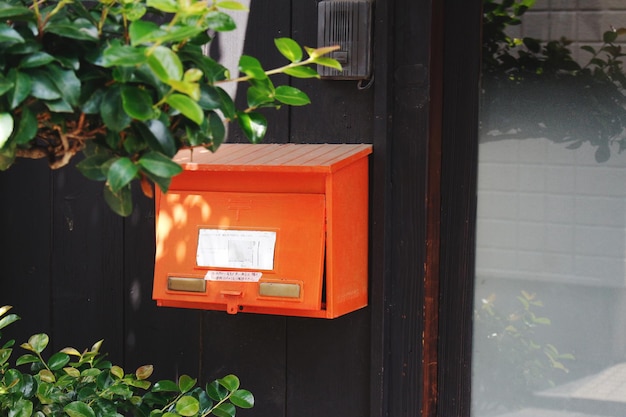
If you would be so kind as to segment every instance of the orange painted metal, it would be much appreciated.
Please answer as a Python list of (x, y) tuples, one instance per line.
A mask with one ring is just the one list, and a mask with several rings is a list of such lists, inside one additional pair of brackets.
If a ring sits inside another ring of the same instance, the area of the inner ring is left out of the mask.
[(159, 306), (255, 313), (324, 318), (334, 318), (366, 306), (368, 298), (368, 156), (372, 151), (371, 145), (335, 144), (223, 144), (216, 153), (201, 149), (181, 151), (175, 158), (185, 170), (174, 178), (167, 193), (156, 192), (156, 248), (153, 296)]

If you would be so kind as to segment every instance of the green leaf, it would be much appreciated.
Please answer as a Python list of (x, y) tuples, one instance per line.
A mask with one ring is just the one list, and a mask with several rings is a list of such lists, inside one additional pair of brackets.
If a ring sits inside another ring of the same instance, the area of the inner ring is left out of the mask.
[(2, 171), (6, 170), (11, 167), (16, 157), (15, 153), (16, 147), (14, 143), (9, 143), (9, 145), (4, 148), (0, 148), (0, 170)]
[(74, 111), (71, 105), (66, 101), (62, 98), (54, 100), (49, 100), (45, 101), (45, 104), (51, 112), (56, 113), (73, 113)]
[(41, 334), (36, 334), (31, 336), (28, 341), (27, 346), (29, 347), (21, 346), (36, 353), (41, 353), (47, 346), (49, 342), (49, 338), (47, 334), (43, 333), (39, 333)]
[(131, 388), (127, 385), (112, 385), (109, 389), (111, 393), (117, 396), (119, 396), (125, 399), (129, 399), (131, 398), (133, 393), (132, 392)]
[(33, 12), (29, 8), (25, 7), (8, 4), (7, 2), (0, 3), (0, 19), (6, 20), (10, 20), (18, 17), (33, 16)]
[(152, 149), (157, 150), (169, 157), (173, 157), (177, 151), (176, 142), (169, 129), (161, 120), (154, 119), (146, 122), (139, 123), (137, 126), (141, 135), (147, 142)]
[(246, 137), (253, 143), (259, 143), (265, 136), (267, 129), (267, 120), (262, 114), (253, 112), (247, 113), (239, 112), (237, 118), (237, 120)]
[(202, 84), (200, 90), (200, 97), (197, 103), (205, 110), (214, 110), (220, 108), (222, 103), (220, 94), (216, 87), (206, 85)]
[(222, 403), (212, 411), (213, 414), (218, 417), (234, 417), (236, 413), (236, 409), (235, 406), (229, 403)]
[[(153, 385), (152, 392), (180, 392), (179, 390), (178, 383), (177, 385), (174, 381), (168, 380), (162, 380), (157, 382)], [(142, 164), (141, 161), (138, 163)]]
[(77, 105), (81, 90), (81, 83), (73, 70), (64, 70), (56, 65), (51, 65), (46, 68), (51, 80), (58, 90), (62, 92), (63, 97), (72, 107)]
[[(160, 153), (155, 151), (145, 153), (138, 161), (138, 164), (145, 170), (159, 177), (172, 177), (182, 172), (182, 167), (177, 163)], [(161, 381), (165, 384), (170, 381)]]
[(8, 417), (31, 417), (33, 410), (33, 404), (31, 401), (24, 398), (19, 398), (11, 408), (8, 414)]
[(102, 100), (105, 93), (105, 89), (97, 89), (85, 100), (80, 110), (86, 114), (95, 114), (99, 113)]
[(176, 13), (178, 10), (178, 2), (175, 0), (147, 0), (146, 5), (150, 7), (154, 8), (166, 13)]
[(279, 52), (292, 63), (298, 62), (302, 61), (303, 53), (302, 49), (298, 43), (292, 39), (287, 37), (280, 38), (275, 38), (274, 42)]
[[(15, 314), (10, 314), (5, 316), (0, 319), (0, 329), (4, 328), (20, 319), (20, 317)], [(4, 314), (6, 311), (2, 313)], [(1, 313), (0, 316), (2, 315)]]
[(154, 41), (174, 43), (188, 40), (200, 34), (205, 32), (202, 26), (190, 26), (185, 25), (179, 26), (167, 27), (167, 30), (160, 30), (153, 34)]
[(231, 392), (232, 392), (238, 389), (240, 385), (240, 381), (236, 375), (231, 374), (219, 379), (218, 378), (218, 383), (222, 386), (224, 387)]
[(96, 417), (96, 415), (92, 408), (87, 404), (79, 401), (75, 401), (65, 406), (63, 410), (71, 417)]
[(299, 67), (288, 68), (283, 71), (286, 74), (295, 78), (321, 78), (318, 72), (312, 68), (305, 66), (297, 66)]
[(294, 87), (288, 86), (283, 85), (276, 88), (275, 94), (275, 98), (282, 103), (294, 106), (299, 106), (306, 105), (310, 103), (310, 99), (305, 93), (298, 89)]
[(219, 107), (223, 114), (225, 118), (230, 120), (234, 119), (235, 115), (235, 105), (232, 99), (224, 89), (217, 87), (216, 90), (218, 94), (220, 101), (220, 107)]
[(151, 383), (150, 381), (144, 380), (140, 380), (126, 379), (125, 383), (131, 386), (140, 388), (146, 390), (150, 387)]
[(96, 42), (99, 40), (98, 28), (88, 20), (81, 17), (70, 22), (68, 19), (56, 21), (52, 20), (44, 27), (44, 32), (53, 33), (63, 37)]
[(183, 65), (176, 53), (175, 53), (170, 49), (164, 46), (160, 46), (156, 48), (148, 58), (148, 64), (152, 70), (161, 81), (166, 83), (170, 80), (181, 80), (183, 75)]
[(175, 408), (177, 412), (181, 415), (186, 417), (190, 417), (194, 416), (198, 413), (200, 409), (199, 402), (196, 398), (189, 396), (184, 396), (176, 402)]
[(163, 193), (167, 193), (168, 190), (171, 183), (171, 178), (165, 178), (156, 176), (148, 172), (144, 172), (145, 176), (156, 185), (160, 188)]
[(181, 392), (187, 392), (192, 389), (195, 385), (197, 381), (197, 380), (192, 378), (187, 375), (182, 375), (179, 377), (178, 384)]
[(336, 60), (331, 58), (325, 57), (319, 57), (314, 60), (316, 64), (334, 69), (341, 71), (342, 67), (340, 63)]
[(20, 62), (19, 66), (22, 68), (31, 68), (43, 66), (52, 62), (56, 59), (53, 56), (45, 52), (37, 52), (32, 54), (26, 55)]
[(106, 175), (103, 166), (111, 159), (110, 155), (99, 153), (100, 154), (95, 154), (88, 157), (79, 162), (76, 167), (85, 177), (89, 179), (98, 181), (102, 181), (106, 180)]
[(124, 3), (123, 15), (127, 18), (126, 19), (132, 22), (141, 19), (145, 15), (147, 11), (147, 7), (143, 3), (139, 2), (134, 2), (130, 3)]
[(30, 93), (32, 88), (32, 84), (31, 77), (25, 74), (14, 69), (11, 69), (8, 74), (7, 79), (13, 84), (13, 88), (9, 92), (8, 100), (10, 109), (15, 109)]
[(259, 80), (267, 78), (267, 76), (259, 61), (255, 58), (247, 55), (241, 55), (239, 62), (239, 71), (254, 79), (259, 79)]
[(121, 94), (121, 89), (119, 85), (115, 85), (108, 89), (102, 98), (100, 109), (100, 114), (105, 125), (113, 132), (120, 132), (130, 125), (131, 119), (124, 109)]
[(12, 349), (6, 348), (1, 348), (0, 351), (0, 365), (2, 365), (6, 363), (11, 355), (12, 351)]
[(216, 113), (211, 111), (207, 113), (204, 123), (196, 133), (196, 137), (193, 138), (192, 145), (202, 145), (206, 146), (213, 151), (216, 151), (219, 146), (223, 143), (226, 134), (226, 130), (223, 122), (220, 116)]
[(52, 370), (58, 370), (63, 368), (68, 363), (69, 363), (70, 358), (67, 354), (60, 352), (58, 352), (54, 354), (48, 359), (48, 367)]
[(109, 168), (107, 175), (107, 183), (113, 193), (116, 193), (129, 184), (137, 175), (139, 169), (128, 157), (121, 157), (114, 162)]
[(124, 372), (122, 368), (118, 366), (112, 366), (110, 370), (111, 375), (112, 375), (118, 379), (122, 379), (124, 376)]
[(252, 108), (256, 108), (265, 104), (272, 103), (274, 102), (274, 92), (259, 88), (255, 87), (249, 87), (246, 93), (247, 95), (247, 100), (248, 106)]
[(194, 122), (199, 125), (203, 122), (204, 118), (204, 114), (202, 109), (199, 104), (187, 96), (180, 94), (173, 94), (166, 98), (166, 103), (175, 109)]
[(25, 364), (32, 363), (40, 362), (40, 359), (36, 356), (32, 354), (24, 354), (16, 360), (16, 364), (17, 366)]
[(140, 65), (148, 61), (146, 54), (146, 49), (143, 47), (135, 47), (128, 45), (113, 44), (105, 49), (102, 55), (102, 64), (104, 67), (123, 66), (135, 66)]
[(218, 402), (223, 400), (229, 396), (230, 391), (224, 387), (216, 380), (206, 385), (206, 390), (205, 390), (208, 396), (213, 400)]
[(158, 25), (154, 22), (143, 20), (138, 20), (131, 23), (129, 27), (129, 35), (131, 43), (134, 46), (143, 43), (153, 42), (155, 34), (159, 29)]
[(153, 107), (153, 103), (150, 94), (143, 89), (133, 86), (124, 86), (121, 91), (122, 102), (125, 112), (132, 118), (143, 121), (150, 119), (156, 116)]
[(197, 82), (182, 81), (174, 80), (170, 80), (168, 83), (173, 89), (177, 91), (185, 94), (192, 98), (195, 101), (199, 101), (201, 97), (201, 93), (200, 86)]
[(25, 42), (24, 38), (14, 29), (10, 26), (3, 22), (0, 26), (0, 42), (10, 44), (21, 43)]
[(0, 113), (0, 148), (3, 148), (6, 143), (13, 132), (14, 122), (13, 118), (10, 113)]
[(228, 14), (221, 12), (217, 12), (213, 11), (215, 12), (211, 12), (206, 16), (205, 21), (207, 28), (220, 32), (232, 31), (237, 27), (232, 17)]
[(55, 375), (50, 371), (47, 369), (42, 369), (37, 374), (42, 382), (51, 383), (55, 383), (56, 381)]
[(62, 97), (61, 91), (57, 87), (50, 75), (45, 71), (38, 69), (33, 69), (28, 72), (32, 81), (32, 86), (30, 94), (34, 97), (44, 100), (55, 100)]
[(249, 391), (241, 389), (237, 390), (231, 395), (230, 400), (235, 406), (242, 408), (252, 408), (254, 405), (254, 398), (253, 394)]
[(608, 31), (604, 32), (603, 37), (603, 42), (606, 43), (612, 43), (616, 40), (618, 36), (617, 32), (610, 30), (612, 31)]
[(10, 91), (13, 87), (14, 86), (12, 82), (6, 78), (1, 75), (0, 76), (0, 96), (1, 96)]
[(115, 193), (107, 186), (104, 187), (104, 198), (107, 203), (112, 210), (119, 215), (123, 217), (129, 216), (132, 212), (132, 195), (130, 185), (128, 185)]
[(79, 378), (80, 376), (80, 371), (77, 369), (73, 367), (66, 367), (62, 369), (66, 372), (66, 374), (73, 378)]
[(28, 107), (24, 106), (22, 109), (22, 113), (19, 121), (18, 126), (13, 139), (16, 144), (26, 144), (35, 137), (38, 129), (38, 123), (36, 117), (33, 113)]
[(217, 1), (216, 6), (222, 9), (225, 9), (237, 11), (248, 11), (248, 8), (244, 5), (239, 2), (235, 1), (224, 0), (222, 1)]

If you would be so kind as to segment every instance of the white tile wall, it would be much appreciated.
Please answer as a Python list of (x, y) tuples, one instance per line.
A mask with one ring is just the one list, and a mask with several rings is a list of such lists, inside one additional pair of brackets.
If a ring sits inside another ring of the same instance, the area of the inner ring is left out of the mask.
[[(605, 31), (615, 28), (626, 27), (626, 1), (622, 0), (537, 0), (536, 4), (522, 17), (522, 24), (511, 29), (510, 36), (526, 36), (546, 40), (557, 40), (564, 37), (574, 42), (570, 47), (576, 60), (587, 64), (590, 54), (579, 49), (581, 45), (588, 45), (598, 48), (602, 42), (602, 36)], [(622, 43), (626, 42), (626, 37), (621, 38)]]
[(574, 151), (543, 138), (518, 140), (509, 139), (481, 144), (478, 189), (478, 202), (477, 277), (516, 278), (609, 286), (626, 286), (626, 156), (613, 153), (610, 161), (601, 164), (594, 161), (594, 147), (585, 145)]

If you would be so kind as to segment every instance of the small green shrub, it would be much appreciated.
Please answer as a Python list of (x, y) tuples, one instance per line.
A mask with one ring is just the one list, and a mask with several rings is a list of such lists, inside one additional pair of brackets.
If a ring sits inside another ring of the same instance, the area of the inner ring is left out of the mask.
[[(239, 379), (234, 375), (229, 375), (211, 382), (204, 387), (199, 387), (196, 379), (186, 375), (180, 376), (177, 381), (162, 380), (152, 384), (148, 379), (154, 370), (151, 365), (141, 366), (133, 373), (126, 373), (122, 367), (112, 364), (101, 351), (102, 341), (95, 343), (92, 347), (81, 352), (73, 348), (66, 348), (44, 358), (44, 352), (49, 343), (49, 337), (44, 333), (32, 335), (21, 347), (26, 352), (17, 358), (12, 366), (11, 361), (15, 340), (6, 341), (0, 349), (0, 415), (15, 417), (120, 417), (124, 416), (167, 417), (204, 417), (212, 414), (218, 417), (234, 417), (238, 408), (251, 408), (254, 404), (254, 396), (247, 390), (241, 389)], [(20, 318), (14, 314), (7, 314), (11, 306), (0, 307), (0, 331)]]

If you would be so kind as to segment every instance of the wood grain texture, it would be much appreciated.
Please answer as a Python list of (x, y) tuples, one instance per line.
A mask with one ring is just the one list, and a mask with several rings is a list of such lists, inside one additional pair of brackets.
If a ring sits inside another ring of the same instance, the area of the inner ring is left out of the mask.
[(10, 339), (15, 339), (18, 345), (26, 341), (31, 334), (50, 330), (52, 322), (51, 315), (50, 279), (51, 245), (52, 230), (51, 223), (52, 208), (51, 203), (51, 174), (46, 161), (18, 160), (8, 171), (0, 172), (0, 191), (2, 195), (2, 203), (0, 207), (0, 262), (2, 266), (0, 272), (0, 305), (13, 305), (12, 313), (17, 314), (22, 318), (20, 322), (2, 330), (3, 343)]
[[(438, 416), (469, 416), (471, 401), (471, 370), (472, 306), (473, 302), (477, 164), (478, 160), (478, 130), (480, 55), (481, 5), (477, 2), (464, 2), (460, 0), (446, 2), (445, 15), (444, 52), (444, 87), (443, 132), (441, 240), (442, 245), (441, 260), (439, 376)], [(459, 33), (463, 33), (464, 42), (458, 43)]]

